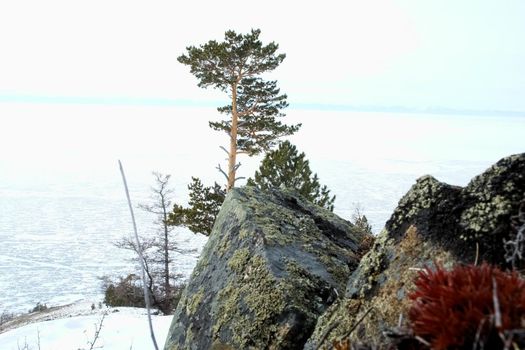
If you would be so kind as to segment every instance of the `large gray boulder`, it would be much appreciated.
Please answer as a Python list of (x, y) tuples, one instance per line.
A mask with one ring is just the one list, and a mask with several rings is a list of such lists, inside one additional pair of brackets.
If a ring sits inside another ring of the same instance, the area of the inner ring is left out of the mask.
[(176, 310), (164, 349), (301, 349), (315, 327), (317, 319), (338, 297), (344, 295), (348, 278), (371, 243), (372, 238), (356, 229), (352, 224), (290, 192), (276, 190), (264, 193), (250, 186), (240, 189), (234, 189), (228, 194), (215, 223), (213, 230)]
[(378, 349), (389, 349), (397, 331), (405, 325), (407, 311), (410, 305), (406, 297), (413, 288), (413, 282), (419, 269), (437, 263), (447, 268), (459, 263), (471, 264), (484, 261), (504, 267), (509, 267), (509, 254), (504, 251), (504, 240), (511, 240), (517, 229), (512, 225), (521, 209), (525, 208), (525, 154), (517, 154), (503, 159), (475, 178), (464, 188), (448, 185), (428, 175), (418, 179), (411, 189), (401, 200), (384, 229), (377, 238), (372, 248), (363, 258), (349, 280), (346, 293), (319, 318), (315, 331), (304, 349), (331, 349), (334, 342), (349, 339), (354, 346), (365, 343)]

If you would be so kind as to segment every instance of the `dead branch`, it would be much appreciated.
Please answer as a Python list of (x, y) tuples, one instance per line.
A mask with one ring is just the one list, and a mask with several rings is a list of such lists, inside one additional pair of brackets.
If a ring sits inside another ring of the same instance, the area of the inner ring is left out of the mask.
[(215, 168), (225, 176), (227, 182), (229, 179), (229, 178), (227, 174), (222, 169), (220, 164), (217, 164), (219, 165)]
[(494, 310), (495, 322), (495, 326), (498, 330), (501, 329), (502, 325), (502, 319), (500, 307), (499, 303), (499, 299), (497, 293), (497, 285), (496, 281), (494, 277), (492, 277), (493, 291), (493, 298)]
[(145, 303), (146, 304), (150, 333), (155, 350), (158, 350), (158, 346), (156, 341), (151, 318), (151, 309), (150, 305), (149, 292), (146, 283), (146, 279), (144, 262), (144, 258), (142, 252), (142, 248), (140, 244), (133, 208), (130, 197), (126, 179), (124, 171), (122, 164), (119, 159), (119, 165), (121, 174), (129, 207), (133, 225), (138, 253), (141, 266), (142, 270), (142, 277), (144, 293)]
[[(474, 342), (473, 345), (473, 350), (476, 350), (478, 347), (478, 345), (483, 345), (481, 342), (481, 333), (483, 329), (483, 327), (486, 321), (486, 318), (483, 318), (480, 322), (477, 329)], [(480, 347), (483, 348), (483, 346)]]
[(428, 347), (432, 346), (431, 345), (430, 343), (421, 337), (419, 336), (417, 336), (413, 337), (421, 343)]
[(345, 337), (349, 337), (351, 334), (357, 327), (365, 318), (373, 309), (373, 307), (370, 307), (358, 320), (352, 327), (345, 336)]
[(475, 257), (474, 266), (477, 266), (479, 257), (479, 244), (480, 243), (476, 242), (476, 253)]
[(99, 325), (95, 324), (95, 332), (94, 336), (93, 341), (89, 342), (88, 340), (88, 343), (90, 346), (89, 350), (93, 350), (96, 342), (98, 339), (102, 328), (103, 322), (107, 314), (108, 313), (104, 312), (98, 324)]
[(319, 341), (315, 350), (319, 350), (326, 339), (333, 329), (335, 329), (338, 325), (339, 327), (340, 322), (336, 321), (338, 322), (334, 322), (325, 332)]

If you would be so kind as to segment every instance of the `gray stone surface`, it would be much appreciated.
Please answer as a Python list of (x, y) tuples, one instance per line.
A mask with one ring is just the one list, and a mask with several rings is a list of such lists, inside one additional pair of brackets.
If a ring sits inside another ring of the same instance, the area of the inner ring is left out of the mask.
[(340, 296), (344, 295), (348, 278), (369, 246), (372, 238), (359, 232), (353, 225), (330, 212), (312, 204), (289, 192), (276, 190), (267, 192), (248, 187), (240, 189), (233, 189), (228, 195), (219, 214), (212, 232), (175, 313), (164, 349), (301, 349), (313, 330), (318, 317)]
[(377, 238), (372, 248), (363, 258), (349, 280), (344, 297), (337, 300), (319, 319), (313, 334), (306, 344), (305, 349), (331, 349), (334, 341), (350, 338), (352, 345), (363, 343), (377, 346), (377, 349), (387, 349), (392, 339), (384, 336), (397, 327), (401, 315), (406, 315), (409, 305), (406, 296), (412, 289), (418, 269), (438, 263), (447, 268), (459, 263), (470, 263), (486, 261), (507, 268), (503, 241), (511, 236), (515, 230), (511, 225), (513, 217), (517, 215), (525, 194), (525, 154), (518, 154), (503, 159), (475, 178), (464, 188), (443, 184), (429, 175), (418, 179), (411, 189), (401, 200), (384, 229)]

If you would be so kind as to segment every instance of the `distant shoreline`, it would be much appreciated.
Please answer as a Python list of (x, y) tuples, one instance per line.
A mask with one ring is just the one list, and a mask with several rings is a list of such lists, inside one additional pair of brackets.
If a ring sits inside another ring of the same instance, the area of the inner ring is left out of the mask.
[[(47, 104), (70, 105), (134, 106), (155, 107), (205, 108), (215, 108), (222, 105), (226, 102), (222, 100), (198, 100), (167, 98), (149, 98), (118, 96), (109, 97), (93, 96), (55, 96), (12, 94), (0, 94), (0, 103), (27, 104)], [(295, 102), (291, 100), (288, 109), (293, 110), (306, 110), (329, 111), (368, 112), (398, 113), (450, 115), (493, 116), (525, 117), (525, 111), (507, 110), (483, 110), (441, 107), (425, 107), (421, 108), (400, 106), (380, 106), (322, 103), (313, 103)]]
[(348, 105), (326, 104), (309, 104), (298, 103), (290, 105), (289, 109), (302, 110), (337, 111), (358, 112), (394, 113), (419, 114), (444, 115), (450, 115), (473, 116), (479, 117), (488, 116), (515, 117), (525, 117), (525, 111), (495, 110), (482, 110), (458, 109), (437, 107), (425, 108), (416, 108), (396, 106), (387, 107), (377, 106), (356, 106)]

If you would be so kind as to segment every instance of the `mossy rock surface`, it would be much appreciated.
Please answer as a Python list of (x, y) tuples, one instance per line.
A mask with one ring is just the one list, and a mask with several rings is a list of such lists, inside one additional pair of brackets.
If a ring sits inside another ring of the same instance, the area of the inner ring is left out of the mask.
[(308, 202), (292, 192), (277, 190), (263, 192), (254, 188), (246, 187), (230, 191), (218, 216), (211, 235), (195, 268), (175, 313), (165, 346), (166, 350), (181, 349), (301, 349), (311, 334), (319, 316), (340, 296), (344, 295), (348, 278), (367, 249), (365, 242), (370, 242), (370, 237), (364, 235), (351, 224), (332, 213)]
[(475, 178), (464, 188), (442, 183), (430, 176), (421, 177), (401, 200), (385, 227), (376, 239), (372, 248), (363, 258), (349, 279), (345, 296), (332, 305), (319, 319), (313, 334), (306, 344), (304, 349), (331, 349), (334, 341), (350, 338), (352, 344), (364, 343), (379, 349), (390, 349), (394, 338), (386, 335), (395, 333), (400, 321), (404, 327), (409, 303), (406, 297), (413, 289), (413, 282), (419, 269), (438, 263), (447, 268), (459, 263), (468, 264), (485, 261), (507, 268), (503, 241), (513, 235), (512, 217), (517, 215), (525, 194), (525, 154), (518, 154), (503, 159)]

